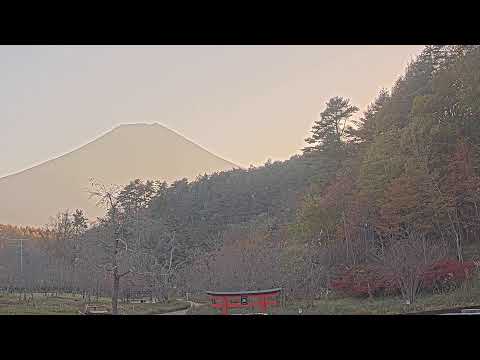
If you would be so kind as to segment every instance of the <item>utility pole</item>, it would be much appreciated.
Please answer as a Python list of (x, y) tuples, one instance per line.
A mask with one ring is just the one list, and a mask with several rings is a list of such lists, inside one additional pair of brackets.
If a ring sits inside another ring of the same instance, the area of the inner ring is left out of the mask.
[(20, 271), (23, 278), (23, 239), (18, 240), (20, 241)]
[(20, 252), (20, 271), (22, 278), (23, 276), (23, 241), (26, 239), (7, 239), (7, 241), (17, 241), (19, 242)]
[(16, 238), (10, 239), (7, 238), (6, 241), (13, 241), (11, 242), (17, 241), (19, 242), (20, 252), (20, 282), (23, 286), (25, 289), (25, 280), (23, 274), (23, 242), (25, 239)]

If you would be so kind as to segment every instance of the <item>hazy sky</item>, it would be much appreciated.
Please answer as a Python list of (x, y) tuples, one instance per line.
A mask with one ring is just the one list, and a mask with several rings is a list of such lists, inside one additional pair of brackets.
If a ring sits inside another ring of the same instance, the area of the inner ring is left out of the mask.
[(158, 122), (172, 129), (217, 155), (242, 166), (263, 164), (268, 158), (275, 160), (287, 159), (302, 147), (312, 125), (331, 96), (349, 97), (363, 111), (382, 87), (390, 88), (397, 77), (402, 74), (407, 63), (422, 50), (421, 46), (140, 46), (0, 46), (0, 176), (15, 172), (76, 149), (122, 123)]

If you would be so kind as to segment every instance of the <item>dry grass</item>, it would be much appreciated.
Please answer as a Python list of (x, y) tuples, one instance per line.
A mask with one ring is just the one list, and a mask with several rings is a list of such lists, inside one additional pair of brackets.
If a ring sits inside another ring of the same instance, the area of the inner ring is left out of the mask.
[[(85, 301), (80, 295), (64, 294), (57, 296), (45, 296), (42, 294), (34, 294), (33, 301), (30, 295), (27, 296), (27, 301), (24, 301), (22, 297), (18, 294), (0, 294), (0, 315), (77, 315), (85, 308)], [(186, 309), (190, 306), (188, 303), (182, 301), (174, 300), (169, 302), (152, 304), (148, 303), (138, 304), (131, 304), (119, 303), (119, 313), (123, 315), (143, 315), (158, 314)], [(97, 302), (92, 300), (91, 305), (101, 305), (111, 309), (111, 300), (108, 298), (99, 298)]]

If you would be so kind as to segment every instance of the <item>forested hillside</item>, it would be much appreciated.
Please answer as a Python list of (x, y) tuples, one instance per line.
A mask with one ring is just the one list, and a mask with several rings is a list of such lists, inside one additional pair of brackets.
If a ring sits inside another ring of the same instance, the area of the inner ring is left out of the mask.
[(407, 69), (405, 75), (398, 80), (390, 92), (382, 91), (355, 128), (347, 128), (343, 137), (336, 136), (336, 142), (330, 146), (321, 139), (324, 154), (329, 149), (339, 157), (339, 170), (331, 172), (330, 183), (309, 194), (299, 212), (299, 225), (309, 235), (329, 228), (328, 236), (337, 241), (350, 237), (355, 238), (359, 228), (370, 224), (377, 235), (396, 234), (408, 228), (420, 231), (432, 239), (444, 239), (450, 241), (458, 259), (462, 260), (462, 249), (465, 244), (478, 241), (479, 214), (477, 207), (479, 193), (480, 97), (480, 55), (478, 47), (462, 46), (428, 46), (422, 53)]
[[(153, 296), (168, 296), (176, 292), (201, 292), (207, 289), (250, 289), (281, 286), (290, 298), (316, 298), (333, 292), (354, 296), (400, 294), (412, 304), (420, 292), (445, 291), (445, 282), (455, 286), (468, 278), (475, 267), (475, 257), (480, 251), (480, 46), (428, 46), (407, 68), (390, 90), (382, 90), (363, 114), (345, 97), (334, 97), (327, 102), (314, 125), (302, 154), (282, 162), (269, 162), (258, 168), (238, 169), (198, 177), (195, 181), (179, 180), (170, 185), (156, 181), (142, 182), (137, 180), (121, 190), (94, 184), (92, 193), (106, 209), (106, 215), (91, 229), (75, 226), (82, 214), (59, 216), (43, 237), (48, 239), (42, 243), (53, 257), (68, 257), (68, 251), (56, 252), (52, 248), (69, 242), (82, 245), (62, 249), (76, 249), (75, 259), (83, 259), (100, 274), (112, 274), (114, 297), (136, 290), (146, 291)], [(68, 277), (70, 286), (87, 291), (98, 284), (85, 267), (83, 284), (76, 276)], [(72, 263), (61, 262), (64, 273), (75, 271)], [(108, 282), (102, 291), (110, 293)]]

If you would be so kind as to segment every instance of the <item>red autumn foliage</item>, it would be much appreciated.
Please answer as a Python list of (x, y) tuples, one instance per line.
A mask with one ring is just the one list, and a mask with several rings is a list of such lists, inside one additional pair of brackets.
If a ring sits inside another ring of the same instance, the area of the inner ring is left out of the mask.
[(427, 289), (442, 288), (452, 285), (458, 285), (469, 278), (474, 270), (475, 267), (473, 261), (461, 263), (456, 260), (447, 260), (449, 259), (435, 263), (428, 271), (426, 271), (423, 276), (423, 288)]
[(379, 266), (371, 265), (364, 265), (352, 268), (342, 274), (335, 280), (331, 281), (330, 285), (331, 289), (338, 292), (349, 296), (358, 297), (385, 295), (397, 292), (396, 280), (390, 275), (385, 273)]
[[(397, 279), (393, 276), (385, 272), (380, 266), (372, 265), (361, 265), (350, 269), (344, 272), (334, 280), (330, 282), (330, 288), (337, 292), (348, 296), (357, 297), (361, 297), (398, 294), (400, 291)], [(429, 291), (436, 289), (443, 289), (457, 286), (470, 277), (475, 267), (472, 261), (462, 263), (456, 260), (447, 259), (437, 262), (428, 269), (422, 276), (422, 289)]]

